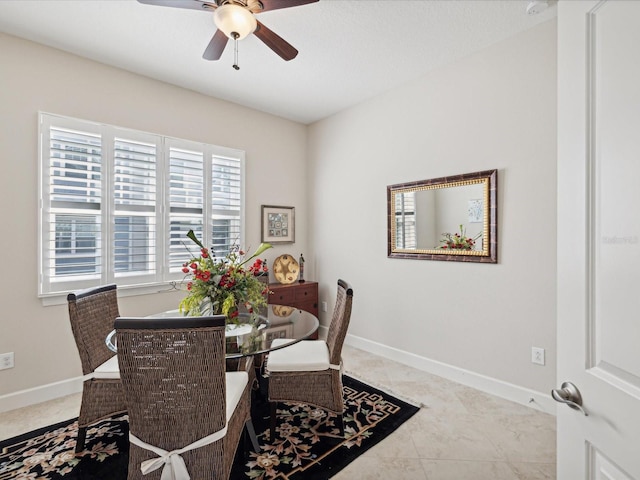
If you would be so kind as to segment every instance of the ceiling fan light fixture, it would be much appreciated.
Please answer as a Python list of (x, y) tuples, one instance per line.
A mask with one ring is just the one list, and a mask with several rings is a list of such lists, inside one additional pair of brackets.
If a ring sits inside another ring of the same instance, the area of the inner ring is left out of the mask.
[(226, 4), (217, 8), (214, 13), (214, 21), (217, 28), (223, 32), (227, 37), (240, 40), (254, 32), (257, 27), (257, 22), (253, 14), (248, 10), (241, 6), (233, 4)]
[(526, 11), (528, 15), (536, 15), (547, 9), (550, 5), (548, 0), (531, 0), (527, 6)]

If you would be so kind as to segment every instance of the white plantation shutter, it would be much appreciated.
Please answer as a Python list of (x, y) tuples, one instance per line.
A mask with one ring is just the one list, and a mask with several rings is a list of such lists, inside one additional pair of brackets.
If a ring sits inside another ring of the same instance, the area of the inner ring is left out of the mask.
[(242, 245), (243, 223), (243, 152), (231, 149), (171, 138), (43, 113), (40, 117), (41, 149), (39, 295), (46, 297), (96, 285), (110, 283), (144, 288), (182, 278), (181, 265), (198, 251), (185, 235), (193, 229), (204, 244), (212, 247), (215, 255), (223, 255), (234, 244)]
[(211, 200), (212, 238), (211, 244), (216, 256), (226, 255), (233, 245), (241, 245), (240, 239), (241, 235), (241, 162), (237, 159), (213, 155), (212, 160), (212, 193)]
[(204, 154), (202, 150), (196, 151), (170, 146), (169, 151), (170, 173), (169, 198), (170, 202), (170, 237), (169, 258), (170, 272), (180, 272), (183, 263), (198, 253), (198, 249), (186, 236), (189, 230), (193, 230), (198, 238), (203, 242), (204, 206)]
[(63, 123), (58, 126), (51, 126), (46, 139), (42, 139), (42, 147), (47, 153), (46, 161), (42, 166), (46, 180), (43, 190), (48, 200), (42, 212), (43, 226), (42, 236), (45, 247), (41, 259), (40, 281), (50, 289), (55, 289), (55, 282), (62, 282), (76, 286), (85, 282), (96, 283), (102, 273), (102, 216), (102, 145), (100, 135), (90, 129), (73, 129)]
[(114, 201), (114, 223), (112, 237), (112, 253), (115, 278), (128, 283), (138, 275), (154, 275), (156, 271), (157, 248), (156, 207), (158, 198), (157, 193), (157, 147), (153, 139), (146, 143), (139, 140), (117, 136), (114, 140), (114, 169), (113, 173)]
[(242, 244), (242, 156), (240, 152), (202, 144), (171, 139), (168, 143), (170, 176), (169, 194), (170, 200), (170, 231), (169, 260), (171, 272), (181, 272), (183, 263), (198, 253), (198, 248), (185, 236), (189, 230), (193, 230), (199, 240), (211, 250), (212, 255), (219, 257), (229, 252), (231, 246)]

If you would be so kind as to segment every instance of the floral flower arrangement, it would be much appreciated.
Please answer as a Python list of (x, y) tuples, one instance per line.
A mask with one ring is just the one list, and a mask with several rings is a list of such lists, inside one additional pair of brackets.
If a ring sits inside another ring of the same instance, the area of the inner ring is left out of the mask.
[(482, 236), (480, 232), (476, 237), (472, 238), (466, 236), (466, 232), (461, 223), (460, 228), (460, 233), (451, 234), (451, 233), (442, 233), (443, 239), (439, 242), (443, 244), (438, 247), (439, 249), (458, 250), (464, 250), (468, 251), (473, 250), (476, 240)]
[(262, 243), (256, 251), (249, 257), (245, 259), (245, 252), (238, 247), (233, 247), (229, 253), (223, 257), (217, 258), (211, 256), (210, 252), (196, 237), (194, 232), (190, 230), (187, 235), (200, 249), (200, 255), (192, 258), (183, 265), (182, 271), (190, 277), (186, 287), (189, 293), (180, 303), (179, 308), (181, 313), (191, 316), (195, 316), (211, 314), (223, 314), (227, 317), (227, 321), (232, 321), (238, 317), (239, 313), (238, 307), (244, 305), (248, 312), (254, 316), (258, 308), (268, 305), (265, 297), (268, 287), (255, 276), (268, 271), (267, 265), (258, 256), (268, 249), (273, 247), (270, 243)]

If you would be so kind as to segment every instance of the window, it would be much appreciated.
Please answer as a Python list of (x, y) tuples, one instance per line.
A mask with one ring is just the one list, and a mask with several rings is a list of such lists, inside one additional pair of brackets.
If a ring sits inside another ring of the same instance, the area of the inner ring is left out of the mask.
[(244, 152), (43, 113), (40, 117), (41, 153), (40, 266), (39, 295), (44, 296), (56, 295), (77, 289), (114, 282), (121, 286), (151, 286), (183, 278), (182, 264), (195, 253), (185, 234), (191, 229), (217, 255), (225, 255), (233, 245), (242, 243), (243, 223), (242, 217)]
[(400, 249), (416, 249), (416, 233), (415, 210), (415, 192), (408, 192), (401, 195), (396, 195), (395, 213), (396, 231), (396, 247)]
[(76, 215), (68, 215), (60, 214), (55, 216), (55, 274), (61, 276), (74, 271), (85, 273), (97, 272), (94, 260), (96, 249), (96, 226), (93, 218)]

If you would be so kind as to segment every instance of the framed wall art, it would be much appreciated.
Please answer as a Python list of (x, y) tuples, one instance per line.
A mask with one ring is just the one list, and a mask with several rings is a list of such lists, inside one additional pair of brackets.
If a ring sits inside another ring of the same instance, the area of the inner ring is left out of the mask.
[(262, 205), (261, 209), (262, 211), (262, 242), (269, 243), (294, 243), (295, 239), (295, 207), (276, 206)]
[(472, 199), (468, 201), (468, 223), (482, 223), (484, 220), (484, 212), (482, 199)]

